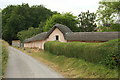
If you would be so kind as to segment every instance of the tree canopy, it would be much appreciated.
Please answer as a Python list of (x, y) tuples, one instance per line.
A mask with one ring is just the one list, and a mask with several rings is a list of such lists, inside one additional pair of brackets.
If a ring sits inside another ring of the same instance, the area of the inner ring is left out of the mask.
[(89, 11), (85, 12), (81, 12), (78, 17), (79, 21), (79, 31), (84, 32), (90, 32), (94, 31), (97, 26), (95, 22), (96, 18), (96, 15), (94, 13), (90, 13)]
[(100, 5), (98, 9), (96, 15), (97, 13), (98, 28), (99, 26), (100, 30), (104, 32), (105, 31), (120, 31), (120, 18), (119, 20), (120, 14), (120, 1), (116, 2), (107, 2), (104, 0), (103, 0), (99, 2)]
[[(104, 32), (105, 31), (120, 31), (120, 22), (118, 19), (119, 16), (120, 18), (120, 1), (118, 2), (106, 2), (103, 0), (99, 2), (100, 5), (98, 9), (96, 14), (94, 13), (88, 12), (90, 11), (84, 12), (82, 12), (77, 16), (72, 15), (74, 14), (68, 13), (61, 14), (56, 11), (51, 11), (51, 10), (46, 8), (42, 5), (35, 5), (30, 7), (28, 4), (16, 5), (10, 5), (5, 8), (2, 10), (0, 8), (0, 14), (1, 12), (2, 11), (2, 18), (0, 15), (0, 20), (2, 20), (2, 24), (0, 21), (0, 25), (2, 25), (2, 38), (10, 43), (15, 39), (19, 39), (22, 41), (27, 38), (31, 37), (41, 32), (45, 31), (45, 32), (47, 31), (57, 23), (62, 24), (67, 26), (74, 32), (91, 32), (95, 30), (97, 26), (96, 23), (96, 16), (97, 18), (98, 28), (99, 30)], [(1, 33), (1, 29), (0, 31)]]
[(41, 24), (39, 23), (44, 23), (47, 19), (49, 17), (53, 15), (55, 13), (50, 10), (44, 7), (43, 5), (33, 6), (30, 7), (28, 4), (23, 4), (21, 5), (12, 5), (8, 6), (2, 10), (2, 23), (3, 39), (9, 42), (10, 44), (13, 39), (18, 39), (17, 36), (17, 34), (19, 31), (26, 30), (30, 27), (32, 26), (33, 27), (37, 27)]
[(99, 2), (100, 5), (97, 11), (97, 15), (99, 24), (107, 25), (108, 24), (116, 22), (118, 18), (120, 15), (120, 2), (106, 2), (103, 0)]
[(57, 23), (65, 25), (71, 29), (73, 31), (78, 31), (78, 26), (77, 28), (78, 19), (77, 21), (76, 16), (74, 16), (70, 13), (67, 13), (63, 14), (56, 14), (51, 17), (48, 19), (47, 20), (45, 24), (45, 27), (43, 29), (44, 31), (48, 31), (52, 26), (53, 28), (53, 24), (54, 25)]
[(23, 30), (19, 32), (18, 32), (17, 36), (20, 40), (22, 42), (26, 39), (36, 35), (37, 34), (41, 33), (42, 31), (40, 27), (37, 28), (31, 27), (27, 30)]

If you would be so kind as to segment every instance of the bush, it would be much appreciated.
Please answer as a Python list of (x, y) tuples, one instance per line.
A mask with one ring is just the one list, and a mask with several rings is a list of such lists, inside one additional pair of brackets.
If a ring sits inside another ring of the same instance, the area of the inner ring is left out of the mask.
[(117, 24), (112, 24), (108, 26), (99, 26), (98, 29), (101, 30), (97, 32), (113, 32), (120, 31), (120, 24), (116, 23)]
[(68, 43), (56, 42), (46, 42), (44, 46), (45, 46), (45, 50), (53, 54), (58, 55), (63, 55), (67, 57), (71, 57), (83, 59), (83, 60), (91, 62), (97, 64), (103, 64), (109, 67), (110, 68), (117, 68), (117, 63), (113, 58), (113, 56), (117, 57), (118, 55), (118, 39), (114, 40), (112, 40), (107, 42), (101, 43), (89, 43), (73, 42)]
[(114, 31), (120, 31), (120, 24), (116, 23), (117, 24), (112, 24), (111, 27)]

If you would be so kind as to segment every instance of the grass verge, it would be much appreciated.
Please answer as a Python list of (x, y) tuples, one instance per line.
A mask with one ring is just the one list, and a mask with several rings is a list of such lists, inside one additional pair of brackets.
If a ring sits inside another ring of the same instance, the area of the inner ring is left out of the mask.
[(29, 49), (27, 48), (26, 50), (18, 48), (21, 50), (31, 56), (37, 60), (46, 64), (55, 70), (60, 73), (67, 78), (118, 78), (118, 73), (117, 69), (110, 69), (105, 66), (104, 66), (100, 64), (94, 64), (80, 59), (74, 58), (70, 58), (63, 56), (59, 56), (49, 53), (45, 51), (41, 51), (33, 49)]

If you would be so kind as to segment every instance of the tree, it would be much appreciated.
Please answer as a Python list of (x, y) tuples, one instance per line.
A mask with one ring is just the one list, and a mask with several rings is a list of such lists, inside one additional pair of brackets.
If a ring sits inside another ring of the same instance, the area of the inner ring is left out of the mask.
[(97, 20), (100, 26), (102, 24), (104, 26), (108, 25), (109, 24), (115, 23), (118, 19), (116, 18), (120, 17), (120, 1), (118, 2), (107, 2), (104, 0), (103, 0), (99, 2), (100, 5), (97, 11), (97, 12), (98, 19)]
[(37, 28), (31, 27), (27, 30), (25, 30), (18, 32), (17, 36), (22, 43), (25, 39), (35, 36), (37, 34), (41, 33), (41, 31), (42, 31), (40, 27)]
[[(47, 19), (47, 18), (51, 16), (56, 12), (53, 12), (50, 10), (41, 5), (35, 6), (30, 7), (28, 4), (23, 4), (21, 5), (12, 5), (8, 6), (2, 10), (2, 28), (3, 36), (2, 34), (3, 39), (7, 41), (11, 44), (12, 40), (17, 39), (18, 39), (17, 34), (19, 31), (26, 30), (30, 27), (32, 26), (33, 27), (39, 27), (40, 22), (41, 23), (44, 23)], [(42, 26), (44, 25), (42, 24), (41, 24)]]
[[(12, 32), (10, 32), (11, 30), (9, 29), (11, 29), (15, 26), (12, 27), (8, 25), (10, 25), (9, 21), (10, 23), (10, 19), (13, 9), (16, 7), (11, 5), (9, 6), (8, 6), (2, 10), (2, 34), (3, 32), (2, 38), (10, 43), (11, 43), (12, 39), (11, 37), (12, 35), (11, 36)], [(9, 27), (8, 28), (8, 26), (9, 26)]]
[(77, 28), (78, 19), (77, 21), (76, 16), (74, 16), (70, 13), (66, 13), (64, 14), (56, 14), (51, 17), (46, 21), (45, 26), (43, 29), (45, 31), (47, 31), (51, 28), (57, 23), (65, 25), (71, 29), (73, 31), (78, 31), (78, 26)]
[(31, 9), (30, 13), (32, 16), (31, 15), (33, 25), (31, 26), (35, 27), (39, 27), (37, 26), (41, 23), (44, 23), (48, 18), (54, 14), (55, 13), (50, 10), (46, 8), (42, 5), (34, 5), (36, 6), (32, 6)]
[(78, 17), (79, 21), (79, 30), (83, 32), (90, 32), (95, 30), (96, 26), (95, 19), (96, 19), (96, 15), (94, 13), (90, 13), (89, 11), (85, 12), (81, 12), (81, 15), (80, 13)]
[(116, 2), (107, 2), (104, 0), (103, 0), (99, 2), (100, 5), (98, 9), (96, 15), (97, 13), (98, 18), (97, 16), (98, 19), (97, 19), (99, 26), (100, 30), (103, 31), (120, 31), (120, 17), (119, 19), (120, 15), (120, 1)]

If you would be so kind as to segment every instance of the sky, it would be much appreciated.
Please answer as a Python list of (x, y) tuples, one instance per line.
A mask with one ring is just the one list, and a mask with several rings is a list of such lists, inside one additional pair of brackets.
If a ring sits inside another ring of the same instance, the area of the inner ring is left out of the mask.
[(3, 9), (8, 5), (12, 5), (10, 4), (15, 5), (24, 3), (28, 3), (30, 6), (35, 5), (41, 5), (41, 4), (45, 6), (47, 8), (52, 10), (53, 11), (57, 11), (61, 13), (70, 12), (74, 14), (74, 15), (78, 15), (82, 12), (86, 12), (88, 10), (91, 12), (96, 12), (97, 8), (98, 10), (99, 4), (98, 5), (99, 1), (102, 1), (100, 0), (0, 0), (0, 8)]

